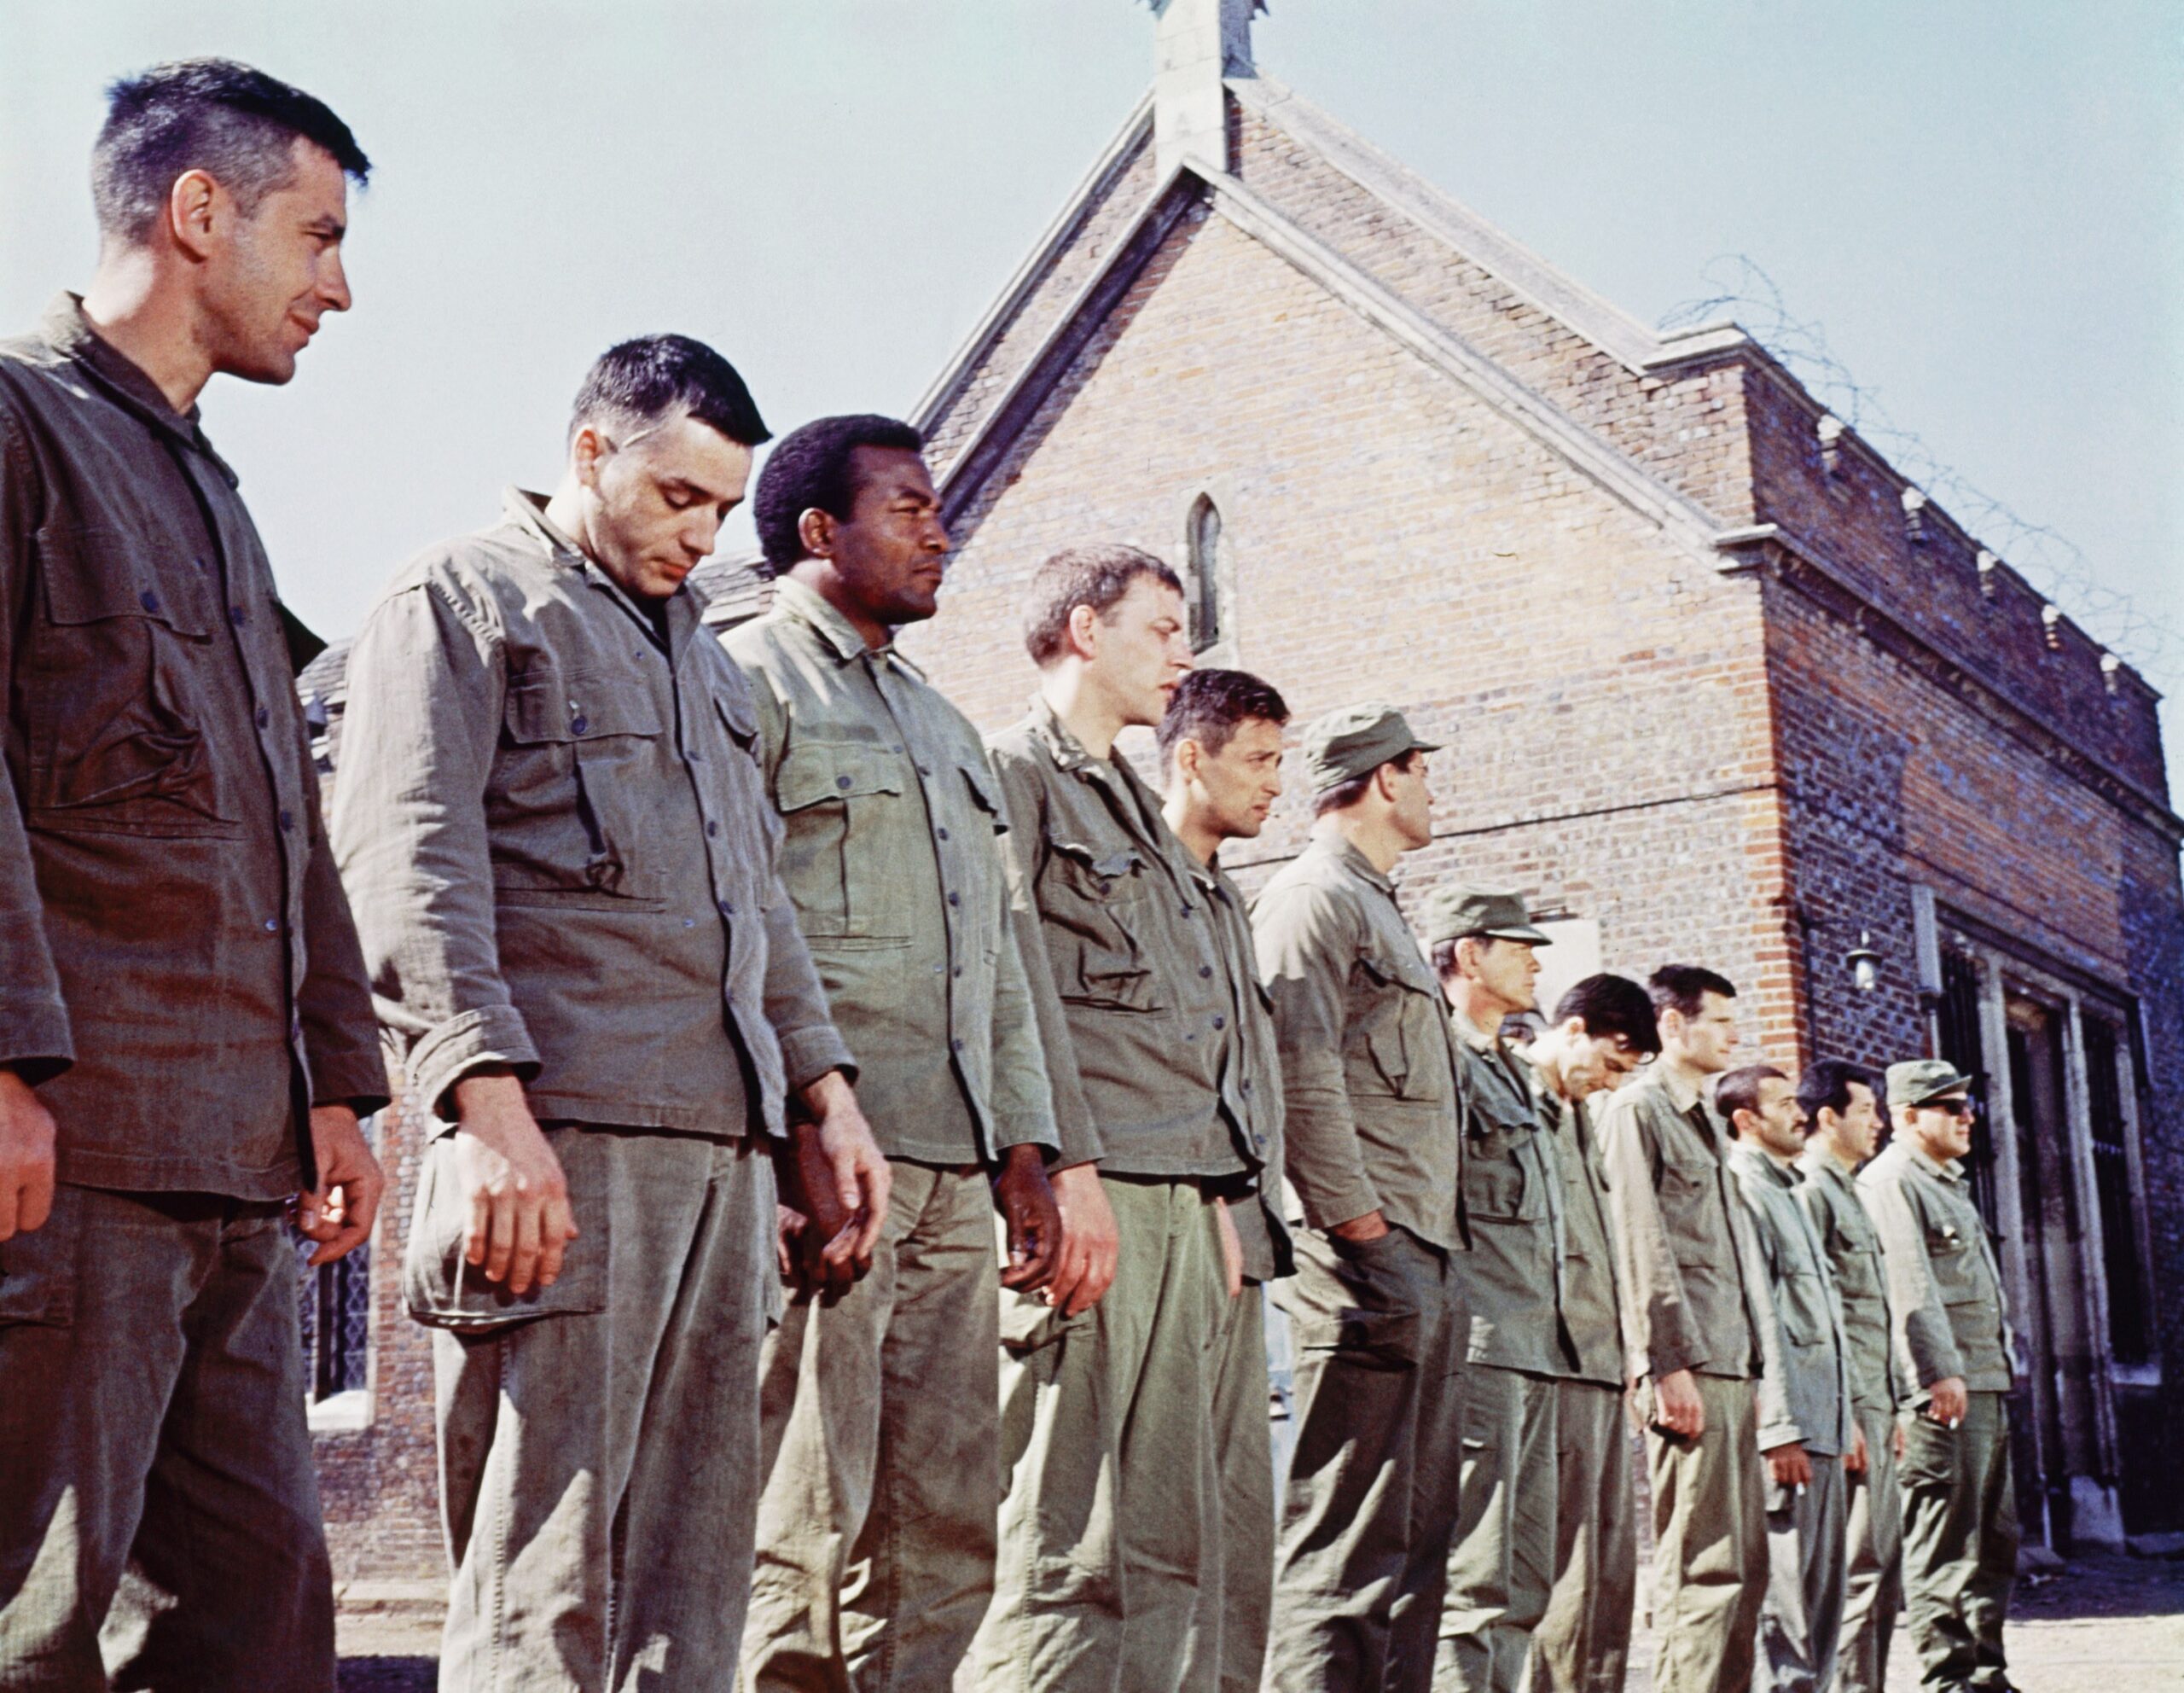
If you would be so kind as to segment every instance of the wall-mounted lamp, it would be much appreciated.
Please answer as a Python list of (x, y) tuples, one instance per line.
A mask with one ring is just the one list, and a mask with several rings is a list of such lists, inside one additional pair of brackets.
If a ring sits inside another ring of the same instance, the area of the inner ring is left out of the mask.
[(1860, 992), (1871, 992), (1877, 987), (1882, 956), (1870, 946), (1870, 932), (1862, 930), (1858, 946), (1845, 955), (1844, 963), (1851, 973), (1854, 986)]

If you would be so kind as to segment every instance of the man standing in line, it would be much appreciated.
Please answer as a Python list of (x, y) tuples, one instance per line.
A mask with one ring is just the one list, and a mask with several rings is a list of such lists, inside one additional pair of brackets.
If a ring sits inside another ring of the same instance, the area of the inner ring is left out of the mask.
[(1827, 1254), (1842, 1306), (1853, 1411), (1864, 1446), (1864, 1464), (1848, 1463), (1844, 1594), (1838, 1673), (1844, 1693), (1884, 1693), (1890, 1641), (1901, 1602), (1901, 1506), (1896, 1475), (1903, 1438), (1896, 1422), (1896, 1376), (1893, 1362), (1886, 1268), (1879, 1234), (1853, 1178), (1874, 1153), (1879, 1134), (1879, 1077), (1840, 1060), (1823, 1060), (1800, 1076), (1797, 1097), (1809, 1123), (1809, 1137), (1798, 1165), (1807, 1179), (1796, 1191)]
[(897, 628), (933, 617), (949, 544), (917, 432), (885, 416), (822, 418), (790, 433), (774, 448), (755, 490), (754, 516), (776, 593), (771, 612), (729, 635), (724, 644), (752, 682), (766, 788), (783, 818), (782, 876), (840, 1032), (859, 1063), (858, 1097), (892, 1172), (890, 1213), (869, 1274), (845, 1293), (804, 1287), (765, 1343), (761, 1375), (766, 1473), (760, 1502), (757, 1570), (743, 1649), (744, 1680), (752, 1690), (944, 1689), (967, 1649), (992, 1591), (999, 1495), (996, 1202), (1005, 1219), (1009, 1265), (997, 1283), (1031, 1292), (1051, 1270), (1059, 1225), (1044, 1164), (1055, 1143), (1048, 1080), (1008, 907), (998, 791), (976, 730), (892, 645)]
[(1043, 1300), (1003, 1294), (1002, 1457), (1010, 1476), (1002, 1509), (996, 1597), (973, 1648), (973, 1684), (987, 1692), (1175, 1686), (1179, 1666), (1199, 1663), (1210, 1686), (1220, 1655), (1198, 1639), (1218, 1614), (1202, 1596), (1218, 1588), (1221, 1529), (1214, 1422), (1215, 1349), (1227, 1307), (1223, 1271), (1239, 1248), (1225, 1201), (1248, 1192), (1261, 1162), (1240, 1087), (1241, 1042), (1215, 922), (1156, 796), (1113, 746), (1125, 727), (1156, 727), (1190, 658), (1180, 585), (1164, 562), (1132, 547), (1095, 544), (1056, 553), (1033, 574), (1026, 614), (1026, 646), (1042, 677), (1030, 716), (989, 743), (1004, 791), (1012, 893), (1052, 1085), (1062, 1166), (1054, 1179), (1064, 1216), (1064, 1258)]
[(1438, 984), (1401, 914), (1388, 872), (1432, 838), (1426, 743), (1392, 707), (1367, 704), (1332, 712), (1304, 731), (1302, 759), (1317, 813), (1310, 846), (1267, 883), (1252, 909), (1259, 969), (1274, 1003), (1286, 1101), (1287, 1169), (1309, 1227), (1297, 1240), (1298, 1274), (1282, 1298), (1297, 1353), (1297, 1420), (1277, 1556), (1272, 1678), (1281, 1693), (1419, 1693), (1431, 1686), (1446, 1562), (1457, 1509), (1464, 1360), (1469, 1329), (1455, 1256), (1467, 1249), (1454, 1033)]
[[(1263, 1287), (1295, 1271), (1282, 1205), (1283, 1116), (1276, 1033), (1257, 969), (1246, 903), (1217, 858), (1224, 841), (1256, 839), (1281, 790), (1282, 731), (1289, 713), (1281, 695), (1258, 678), (1230, 669), (1199, 669), (1179, 680), (1158, 734), (1165, 779), (1165, 819), (1190, 854), (1201, 897), (1218, 930), (1224, 981), (1239, 1030), (1237, 1092), (1247, 1108), (1251, 1144), (1262, 1164), (1257, 1192), (1224, 1201), (1236, 1230), (1239, 1260), (1229, 1266), (1227, 1311), (1217, 1352), (1214, 1422), (1222, 1522), (1217, 1684), (1194, 1664), (1186, 1666), (1180, 1686), (1217, 1685), (1222, 1693), (1259, 1693), (1270, 1621), (1275, 1525)], [(1201, 1628), (1198, 1642), (1202, 1653), (1211, 1631)]]
[(1432, 890), (1424, 902), (1424, 934), (1454, 1024), (1464, 1145), (1463, 1194), (1472, 1249), (1459, 1261), (1459, 1278), (1469, 1313), (1459, 1507), (1438, 1631), (1435, 1693), (1513, 1693), (1552, 1588), (1558, 1491), (1555, 1376), (1575, 1356), (1562, 1314), (1562, 1177), (1549, 1131), (1542, 1125), (1529, 1069), (1501, 1038), (1505, 1018), (1536, 1009), (1536, 947), (1548, 943), (1516, 895), (1446, 885)]
[(2007, 1394), (2013, 1383), (2013, 1344), (1995, 1254), (1959, 1163), (1970, 1149), (1976, 1109), (1971, 1079), (1943, 1060), (1914, 1060), (1889, 1066), (1886, 1085), (1896, 1137), (1858, 1178), (1885, 1247), (1899, 1379), (1908, 1393), (1898, 1417), (1907, 1440), (1902, 1465), (1903, 1575), (1909, 1637), (1927, 1687), (2007, 1690), (2003, 1630), (2016, 1571), (2019, 1533), (2010, 1466)]
[(0, 699), (7, 713), (0, 790), (0, 1686), (332, 1689), (334, 1607), (314, 1469), (285, 1201), (325, 1264), (368, 1239), (383, 1184), (357, 1120), (383, 1104), (386, 1081), (357, 936), (322, 829), (317, 780), (292, 679), (311, 641), (286, 611), (235, 478), (200, 428), (197, 399), (216, 374), (284, 385), (324, 315), (351, 305), (341, 258), (348, 183), (369, 169), (348, 127), (317, 99), (243, 64), (208, 59), (166, 65), (115, 84), (91, 163), (102, 250), (86, 294), (60, 296), (39, 332), (0, 346)]
[(357, 637), (333, 829), (385, 1021), (405, 1044), (407, 1073), (440, 1123), (426, 1151), (404, 1276), (410, 1312), (433, 1328), (443, 1511), (455, 1565), (440, 1673), (442, 1688), (729, 1686), (751, 1579), (758, 1464), (758, 1348), (778, 1306), (773, 1149), (796, 1109), (787, 1196), (823, 1242), (806, 1265), (845, 1283), (886, 1225), (888, 1174), (848, 1085), (852, 1070), (775, 870), (780, 829), (754, 756), (758, 722), (744, 676), (704, 630), (685, 581), (741, 497), (763, 424), (739, 375), (714, 350), (682, 336), (625, 341), (595, 363), (576, 397), (564, 480), (550, 499), (511, 488), (498, 526), (432, 549), (399, 573)]
[(1637, 1545), (1626, 1408), (1620, 1286), (1615, 1266), (1607, 1192), (1589, 1097), (1613, 1087), (1660, 1050), (1655, 1013), (1644, 987), (1618, 974), (1585, 977), (1566, 992), (1554, 1011), (1554, 1023), (1520, 1050), (1532, 1069), (1542, 1121), (1551, 1131), (1564, 1184), (1562, 1314), (1576, 1361), (1557, 1370), (1557, 1528), (1551, 1597), (1534, 1638), (1528, 1685), (1537, 1693), (1618, 1693), (1623, 1684), (1635, 1597)]
[(1625, 1306), (1626, 1340), (1647, 1440), (1656, 1549), (1653, 1610), (1658, 1637), (1653, 1681), (1658, 1693), (1741, 1693), (1751, 1684), (1758, 1619), (1769, 1573), (1754, 1382), (1760, 1372), (1763, 1306), (1747, 1279), (1751, 1226), (1728, 1164), (1726, 1142), (1700, 1095), (1704, 1080), (1727, 1069), (1737, 1040), (1733, 984), (1705, 967), (1671, 963), (1649, 979), (1663, 1048), (1659, 1061), (1609, 1099), (1600, 1114)]
[(1805, 1120), (1792, 1084), (1780, 1069), (1761, 1063), (1730, 1072), (1717, 1085), (1715, 1105), (1737, 1137), (1729, 1155), (1753, 1222), (1757, 1262), (1769, 1297), (1763, 1343), (1758, 1445), (1768, 1468), (1767, 1526), (1770, 1574), (1759, 1628), (1766, 1660), (1764, 1684), (1776, 1693), (1824, 1693), (1833, 1683), (1844, 1592), (1844, 1510), (1846, 1469), (1865, 1465), (1864, 1445), (1851, 1410), (1843, 1317), (1824, 1248), (1797, 1195), (1805, 1179), (1794, 1161), (1804, 1149)]

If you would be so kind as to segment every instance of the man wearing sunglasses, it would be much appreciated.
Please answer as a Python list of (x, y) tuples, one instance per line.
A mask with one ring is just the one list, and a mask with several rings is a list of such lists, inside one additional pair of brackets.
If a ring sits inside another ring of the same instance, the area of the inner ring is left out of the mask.
[(1976, 1109), (1969, 1078), (1943, 1060), (1917, 1060), (1890, 1066), (1886, 1084), (1896, 1137), (1857, 1179), (1884, 1244), (1897, 1363), (1911, 1393), (1898, 1411), (1907, 1442), (1902, 1466), (1903, 1572), (1910, 1638), (1926, 1687), (2007, 1690), (2002, 1633), (2018, 1551), (2018, 1527), (2009, 1467), (2009, 1428), (2005, 1397), (2013, 1384), (2012, 1341), (1995, 1255), (1960, 1163), (1970, 1149)]

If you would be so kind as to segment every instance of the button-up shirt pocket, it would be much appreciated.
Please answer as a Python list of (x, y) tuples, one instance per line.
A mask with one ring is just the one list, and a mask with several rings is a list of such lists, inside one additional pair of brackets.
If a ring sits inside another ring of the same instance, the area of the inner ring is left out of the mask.
[(1426, 1084), (1435, 1052), (1432, 1019), (1439, 1014), (1425, 992), (1410, 980), (1403, 963), (1374, 941), (1358, 957), (1361, 998), (1352, 1017), (1347, 1078), (1352, 1091), (1405, 1098), (1432, 1097)]
[(1105, 848), (1096, 844), (1059, 838), (1052, 841), (1039, 901), (1060, 997), (1067, 1003), (1095, 1009), (1151, 1012), (1165, 1009), (1152, 965), (1141, 949), (1131, 913), (1153, 896), (1153, 869), (1134, 845)]
[(1469, 1218), (1475, 1222), (1534, 1223), (1547, 1213), (1547, 1196), (1531, 1168), (1530, 1148), (1537, 1132), (1533, 1127), (1507, 1126), (1474, 1118), (1471, 1124), (1464, 1166), (1466, 1204)]
[(1825, 1281), (1816, 1264), (1792, 1262), (1780, 1265), (1780, 1317), (1786, 1338), (1800, 1347), (1818, 1347), (1827, 1343), (1831, 1338), (1826, 1317), (1827, 1293)]
[(1975, 1244), (1955, 1223), (1939, 1218), (1928, 1218), (1925, 1229), (1926, 1251), (1931, 1276), (1945, 1306), (1958, 1306), (1978, 1305), (1984, 1297), (1976, 1272), (1977, 1254)]
[(217, 787), (202, 725), (214, 714), (204, 674), (213, 656), (209, 614), (190, 584), (168, 581), (148, 552), (137, 569), (124, 573), (96, 561), (123, 549), (113, 537), (56, 521), (38, 534), (45, 618), (18, 649), (17, 674), (26, 721), (28, 770), (24, 801), (31, 824), (42, 829), (165, 835), (224, 835), (237, 832)]
[(874, 745), (809, 740), (795, 742), (786, 750), (775, 776), (774, 797), (782, 814), (795, 817), (798, 825), (783, 852), (782, 870), (805, 934), (812, 940), (861, 941), (898, 946), (909, 941), (903, 901), (888, 897), (891, 881), (899, 874), (886, 847), (896, 832), (886, 827), (881, 809), (904, 804), (905, 778), (900, 759)]
[(1658, 1191), (1659, 1209), (1675, 1257), (1683, 1268), (1727, 1271), (1715, 1263), (1717, 1232), (1711, 1225), (1713, 1210), (1711, 1196), (1717, 1193), (1721, 1173), (1717, 1161), (1700, 1149), (1687, 1148), (1664, 1137), (1660, 1156), (1661, 1178)]
[(505, 904), (550, 903), (618, 908), (639, 900), (655, 905), (661, 897), (658, 869), (646, 838), (653, 820), (642, 797), (653, 785), (663, 725), (653, 699), (630, 684), (535, 665), (508, 682), (502, 747), (489, 799), (497, 898)]

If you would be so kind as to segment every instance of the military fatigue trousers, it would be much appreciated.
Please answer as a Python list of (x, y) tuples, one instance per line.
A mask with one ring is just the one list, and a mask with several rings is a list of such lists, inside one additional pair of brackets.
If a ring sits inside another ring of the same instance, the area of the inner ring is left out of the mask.
[(1960, 1427), (1950, 1430), (1920, 1411), (1903, 1415), (1907, 1448), (1901, 1471), (1902, 1507), (1902, 1564), (1909, 1641), (1920, 1661), (1924, 1686), (1982, 1688), (2007, 1685), (2002, 1631), (2016, 1573), (2019, 1534), (2009, 1458), (2009, 1421), (2005, 1397), (1996, 1391), (1972, 1391)]
[(1657, 1638), (1653, 1674), (1654, 1693), (1744, 1693), (1753, 1679), (1758, 1620), (1769, 1579), (1763, 1464), (1757, 1446), (1755, 1382), (1698, 1374), (1696, 1382), (1704, 1411), (1704, 1433), (1693, 1441), (1653, 1428), (1651, 1383), (1641, 1388), (1656, 1547), (1653, 1610)]
[(1545, 1614), (1534, 1635), (1527, 1683), (1534, 1693), (1623, 1693), (1635, 1600), (1637, 1563), (1636, 1519), (1632, 1483), (1631, 1436), (1622, 1391), (1603, 1384), (1566, 1379), (1557, 1383), (1557, 1475), (1559, 1500), (1554, 1585)]
[(1838, 1657), (1839, 1693), (1884, 1693), (1890, 1644), (1902, 1597), (1900, 1485), (1893, 1446), (1896, 1422), (1892, 1413), (1861, 1409), (1856, 1413), (1868, 1448), (1868, 1470), (1847, 1478), (1846, 1566), (1842, 1631)]
[[(502, 1690), (724, 1690), (732, 1686), (752, 1565), (759, 1448), (758, 1374), (761, 1342), (778, 1306), (773, 1168), (764, 1143), (630, 1129), (563, 1127), (546, 1131), (566, 1173), (578, 1230), (559, 1281), (520, 1315), (490, 1320), (491, 1294), (465, 1276), (460, 1298), (443, 1285), (440, 1302), (468, 1306), (467, 1328), (433, 1335), (444, 1518), (454, 1565), (439, 1680), (443, 1693), (502, 1693)], [(428, 1148), (408, 1264), (414, 1310), (449, 1239), (444, 1140)]]
[(1769, 1575), (1759, 1629), (1765, 1667), (1761, 1684), (1774, 1693), (1826, 1693), (1833, 1686), (1844, 1596), (1846, 1476), (1839, 1457), (1812, 1454), (1812, 1481), (1801, 1489), (1782, 1487), (1769, 1478), (1765, 1486)]
[(1434, 1693), (1516, 1693), (1533, 1632), (1545, 1614), (1553, 1588), (1559, 1499), (1556, 1380), (1526, 1372), (1473, 1364), (1466, 1376), (1459, 1514), (1448, 1562), (1448, 1585), (1440, 1618)]
[(0, 1689), (102, 1693), (108, 1684), (276, 1693), (330, 1693), (334, 1684), (334, 1602), (305, 1411), (307, 1386), (297, 1318), (298, 1260), (276, 1204), (198, 1194), (124, 1193), (62, 1185), (46, 1225), (0, 1244)]
[[(1217, 1349), (1213, 1422), (1219, 1503), (1218, 1579), (1206, 1583), (1206, 1591), (1218, 1594), (1217, 1626), (1201, 1626), (1196, 1636), (1197, 1654), (1179, 1684), (1188, 1687), (1217, 1684), (1222, 1693), (1258, 1693), (1263, 1678), (1272, 1604), (1275, 1513), (1269, 1387), (1263, 1285), (1246, 1278), (1238, 1296), (1228, 1301)], [(1197, 1660), (1217, 1639), (1218, 1674), (1210, 1678)]]
[(1194, 1181), (1107, 1177), (1102, 1183), (1116, 1218), (1120, 1250), (1114, 1283), (1099, 1304), (1072, 1318), (1013, 1293), (1002, 1294), (1000, 1457), (1006, 1475), (993, 1602), (974, 1640), (962, 1683), (984, 1693), (1125, 1693), (1176, 1687), (1181, 1667), (1199, 1665), (1197, 1688), (1212, 1689), (1220, 1660), (1218, 1644), (1197, 1638), (1217, 1621), (1219, 1498), (1214, 1420), (1217, 1345), (1227, 1305), (1215, 1204)]
[(1431, 1687), (1446, 1562), (1457, 1511), (1468, 1311), (1449, 1255), (1400, 1229), (1361, 1247), (1307, 1230), (1296, 1236), (1298, 1274), (1282, 1294), (1296, 1351), (1296, 1433), (1282, 1507), (1276, 1565), (1276, 1614), (1270, 1649), (1274, 1686), (1282, 1693), (1402, 1693)]
[(990, 1184), (984, 1171), (895, 1160), (890, 1212), (868, 1274), (833, 1305), (799, 1296), (762, 1349), (761, 1408), (764, 1482), (758, 1509), (756, 1572), (743, 1638), (744, 1684), (755, 1693), (945, 1689), (967, 1649), (991, 1595), (999, 1496), (996, 1227)]

